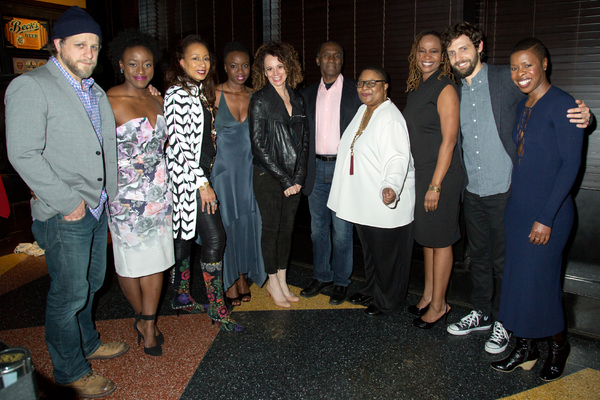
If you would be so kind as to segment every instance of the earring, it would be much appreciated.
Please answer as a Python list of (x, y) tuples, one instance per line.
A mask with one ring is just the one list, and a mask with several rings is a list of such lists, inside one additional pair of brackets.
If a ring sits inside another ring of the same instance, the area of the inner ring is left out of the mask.
[(123, 70), (121, 69), (120, 68), (120, 73), (124, 74), (123, 73)]

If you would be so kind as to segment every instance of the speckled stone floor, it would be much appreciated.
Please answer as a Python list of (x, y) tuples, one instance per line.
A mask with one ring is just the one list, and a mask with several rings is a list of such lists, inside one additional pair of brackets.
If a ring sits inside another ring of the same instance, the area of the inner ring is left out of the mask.
[[(413, 316), (405, 312), (398, 315), (368, 318), (360, 307), (350, 305), (330, 306), (326, 295), (303, 299), (287, 311), (273, 306), (264, 290), (252, 285), (253, 300), (234, 309), (234, 318), (248, 329), (238, 335), (221, 332), (203, 315), (175, 315), (166, 300), (162, 302), (158, 325), (165, 334), (164, 357), (156, 358), (145, 355), (131, 328), (132, 312), (120, 289), (110, 266), (106, 283), (97, 299), (96, 316), (98, 329), (104, 341), (123, 340), (131, 346), (130, 351), (117, 359), (92, 362), (94, 370), (114, 380), (118, 386), (117, 391), (105, 399), (441, 399), (498, 399), (507, 397), (517, 399), (600, 399), (600, 341), (570, 335), (572, 350), (564, 379), (545, 385), (539, 378), (542, 361), (530, 371), (518, 370), (507, 375), (490, 369), (489, 362), (503, 357), (489, 355), (482, 349), (488, 333), (480, 332), (464, 337), (448, 335), (442, 322), (429, 331), (418, 330), (411, 325)], [(49, 282), (43, 257), (4, 256), (0, 258), (0, 339), (11, 346), (24, 346), (32, 351), (40, 392), (44, 399), (68, 399), (74, 396), (53, 384), (52, 368), (43, 338), (45, 300)], [(287, 278), (296, 293), (311, 280), (312, 270), (292, 264)], [(448, 322), (456, 321), (470, 310), (454, 303)], [(205, 302), (202, 280), (196, 278), (192, 291), (199, 302)], [(362, 283), (356, 278), (350, 288), (350, 293), (355, 292)], [(411, 293), (407, 303), (415, 303), (419, 298)], [(171, 292), (165, 283), (165, 299), (170, 298)], [(543, 344), (541, 361), (547, 353)]]

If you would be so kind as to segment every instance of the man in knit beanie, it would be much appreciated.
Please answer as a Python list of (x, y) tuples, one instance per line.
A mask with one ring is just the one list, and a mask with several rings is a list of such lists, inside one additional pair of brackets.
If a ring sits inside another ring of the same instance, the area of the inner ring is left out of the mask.
[(93, 297), (103, 284), (106, 270), (107, 224), (106, 199), (117, 194), (116, 140), (114, 117), (105, 93), (90, 77), (96, 65), (102, 36), (100, 26), (81, 8), (74, 6), (64, 12), (54, 26), (50, 48), (52, 56), (46, 64), (13, 80), (6, 91), (6, 133), (9, 160), (36, 196), (30, 201), (33, 221), (32, 231), (40, 247), (44, 249), (51, 282), (47, 300), (45, 333), (48, 350), (53, 364), (56, 383), (72, 388), (79, 396), (96, 398), (111, 394), (116, 388), (115, 383), (93, 372), (88, 360), (113, 358), (125, 353), (129, 347), (124, 343), (101, 343), (92, 320)]

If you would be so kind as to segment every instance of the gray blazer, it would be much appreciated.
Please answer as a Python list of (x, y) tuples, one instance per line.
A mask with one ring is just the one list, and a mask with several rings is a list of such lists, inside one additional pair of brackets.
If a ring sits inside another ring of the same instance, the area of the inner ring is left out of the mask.
[(32, 217), (43, 222), (57, 214), (67, 215), (74, 211), (83, 199), (92, 209), (98, 206), (102, 189), (105, 185), (109, 198), (115, 196), (117, 191), (116, 132), (114, 115), (105, 93), (96, 83), (92, 87), (98, 97), (102, 120), (103, 147), (99, 142), (92, 124), (79, 98), (68, 81), (52, 61), (48, 61), (45, 65), (14, 79), (6, 90), (5, 102), (6, 108), (6, 132), (8, 156), (11, 163), (24, 181), (36, 194), (37, 200), (31, 200)]

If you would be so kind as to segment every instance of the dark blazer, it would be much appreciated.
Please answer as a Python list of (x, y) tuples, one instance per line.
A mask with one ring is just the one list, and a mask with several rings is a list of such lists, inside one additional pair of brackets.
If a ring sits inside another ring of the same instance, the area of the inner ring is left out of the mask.
[[(307, 173), (303, 193), (307, 196), (311, 194), (314, 185), (316, 165), (315, 148), (315, 128), (316, 104), (318, 89), (320, 83), (320, 79), (319, 82), (313, 84), (300, 91), (305, 100), (306, 106), (306, 112), (310, 134)], [(340, 135), (343, 135), (344, 131), (355, 115), (358, 109), (362, 103), (358, 96), (355, 80), (344, 77), (341, 102), (340, 107)]]
[[(497, 130), (501, 141), (506, 152), (514, 163), (516, 156), (516, 146), (512, 138), (512, 133), (516, 118), (516, 110), (518, 104), (525, 96), (512, 80), (510, 72), (510, 67), (506, 65), (496, 66), (488, 64), (488, 79), (491, 104)], [(465, 166), (462, 148), (462, 131), (458, 136), (458, 142), (460, 158), (464, 171), (467, 171)], [(458, 93), (460, 99), (462, 95), (462, 80), (458, 81)], [(463, 188), (466, 188), (468, 181), (468, 176), (465, 172), (465, 181)]]

